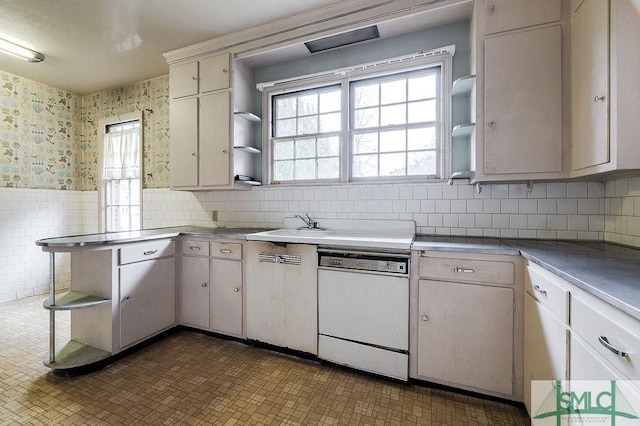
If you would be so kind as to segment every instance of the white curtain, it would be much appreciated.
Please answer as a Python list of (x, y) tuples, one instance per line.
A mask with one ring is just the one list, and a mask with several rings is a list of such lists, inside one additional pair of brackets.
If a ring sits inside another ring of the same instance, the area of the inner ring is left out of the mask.
[(136, 127), (127, 129), (112, 131), (104, 135), (104, 172), (103, 179), (135, 179), (141, 177), (140, 162), (140, 151), (139, 147), (140, 127)]

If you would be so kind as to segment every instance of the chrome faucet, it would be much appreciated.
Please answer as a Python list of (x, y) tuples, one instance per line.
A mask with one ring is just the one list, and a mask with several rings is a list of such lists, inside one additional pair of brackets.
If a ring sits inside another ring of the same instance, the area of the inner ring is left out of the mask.
[(316, 221), (311, 218), (310, 217), (308, 213), (304, 213), (304, 217), (300, 215), (296, 214), (294, 217), (298, 218), (303, 221), (308, 229), (318, 229), (318, 221)]

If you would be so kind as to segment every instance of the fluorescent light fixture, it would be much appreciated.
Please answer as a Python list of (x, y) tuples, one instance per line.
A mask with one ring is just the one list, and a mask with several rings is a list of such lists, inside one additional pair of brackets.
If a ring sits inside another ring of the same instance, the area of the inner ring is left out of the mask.
[(377, 26), (375, 25), (335, 35), (303, 43), (311, 53), (314, 53), (365, 41), (379, 38), (379, 34)]
[(0, 38), (0, 52), (8, 54), (30, 62), (35, 63), (43, 61), (46, 58), (41, 53), (34, 51), (16, 44)]

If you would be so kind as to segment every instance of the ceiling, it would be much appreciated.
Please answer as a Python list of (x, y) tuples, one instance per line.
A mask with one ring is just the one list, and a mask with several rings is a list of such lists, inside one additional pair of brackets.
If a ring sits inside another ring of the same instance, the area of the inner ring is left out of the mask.
[(15, 74), (81, 95), (128, 84), (168, 73), (168, 66), (161, 53), (284, 18), (341, 1), (337, 0), (244, 0), (240, 1), (218, 0), (0, 0), (0, 37), (45, 54), (45, 62), (31, 63), (0, 53), (0, 70)]
[[(15, 74), (81, 95), (122, 86), (168, 73), (168, 66), (162, 53), (299, 14), (314, 9), (330, 6), (344, 0), (244, 0), (240, 1), (218, 0), (0, 0), (0, 37), (45, 54), (46, 59), (40, 63), (31, 63), (0, 53), (0, 70)], [(464, 2), (459, 6), (433, 11), (398, 20), (391, 20), (379, 25), (381, 37), (389, 37), (466, 18), (470, 15), (472, 2)], [(309, 54), (302, 43), (288, 48), (246, 59), (253, 66), (285, 60)]]

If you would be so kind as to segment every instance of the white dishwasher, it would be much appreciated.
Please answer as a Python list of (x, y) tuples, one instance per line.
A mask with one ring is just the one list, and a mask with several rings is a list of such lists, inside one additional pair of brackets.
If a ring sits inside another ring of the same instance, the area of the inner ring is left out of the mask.
[(402, 380), (408, 380), (409, 302), (409, 253), (391, 253), (328, 249), (320, 248), (318, 254), (318, 357), (335, 363)]

